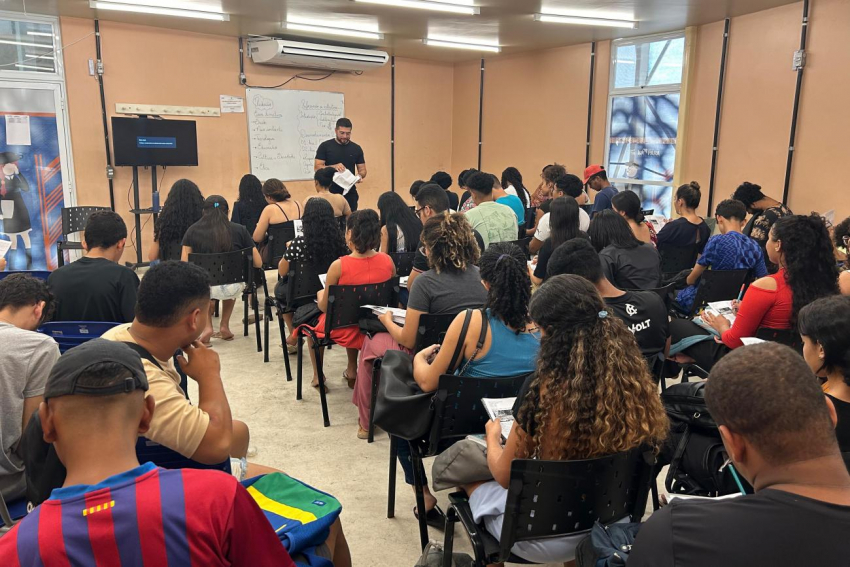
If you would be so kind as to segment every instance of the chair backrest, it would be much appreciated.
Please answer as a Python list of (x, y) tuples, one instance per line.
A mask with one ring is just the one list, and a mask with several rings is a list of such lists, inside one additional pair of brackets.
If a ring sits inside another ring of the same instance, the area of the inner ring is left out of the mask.
[(191, 253), (188, 257), (188, 261), (201, 267), (209, 272), (212, 286), (240, 283), (250, 284), (254, 273), (247, 259), (252, 258), (252, 249), (245, 249), (225, 253), (209, 254)]
[(64, 207), (61, 209), (62, 229), (63, 237), (73, 233), (83, 231), (91, 214), (100, 211), (110, 211), (110, 207), (94, 206), (82, 206), (78, 207)]
[(52, 337), (58, 345), (61, 353), (90, 340), (101, 337), (108, 330), (120, 324), (116, 322), (91, 322), (82, 321), (78, 322), (54, 322), (44, 323), (38, 330), (38, 332)]
[(159, 258), (164, 261), (173, 260), (180, 261), (182, 257), (182, 241), (172, 241), (164, 244), (160, 244), (160, 249)]
[(534, 227), (536, 219), (536, 214), (539, 207), (530, 207), (525, 209), (525, 220), (524, 229), (529, 230)]
[(750, 272), (747, 268), (738, 270), (707, 270), (702, 274), (693, 303), (691, 314), (696, 314), (709, 302), (734, 300), (739, 296), (742, 287), (745, 283)]
[(717, 224), (717, 219), (714, 217), (706, 217), (704, 220), (709, 229), (710, 233), (710, 234), (714, 234)]
[(775, 329), (763, 327), (757, 330), (755, 337), (765, 341), (776, 342), (788, 346), (797, 352), (802, 355), (803, 344), (800, 334), (794, 329)]
[(416, 252), (394, 252), (389, 254), (396, 268), (396, 272), (399, 277), (409, 276), (412, 271)]
[(38, 270), (12, 270), (8, 271), (4, 271), (0, 272), (0, 280), (11, 275), (16, 274), (25, 274), (41, 280), (46, 281), (51, 273), (50, 271)]
[(136, 451), (137, 457), (140, 463), (151, 462), (155, 465), (167, 469), (181, 469), (186, 468), (220, 470), (231, 475), (231, 467), (229, 458), (220, 463), (208, 465), (185, 457), (169, 448), (149, 440), (144, 437), (139, 437), (136, 446)]
[(288, 312), (293, 311), (297, 308), (316, 299), (317, 292), (323, 288), (319, 275), (321, 275), (310, 263), (294, 261), (290, 263), (289, 277), (287, 282), (288, 290), (288, 302), (284, 310)]
[(423, 314), (420, 316), (415, 346), (414, 350), (417, 352), (429, 346), (436, 344), (442, 344), (449, 327), (456, 317), (457, 314)]
[(325, 333), (328, 337), (333, 329), (357, 325), (362, 317), (361, 308), (364, 305), (391, 306), (398, 306), (399, 278), (397, 277), (381, 283), (373, 284), (347, 285), (333, 285), (328, 287), (328, 304), (325, 323)]
[(674, 281), (662, 287), (645, 290), (629, 290), (632, 291), (646, 291), (656, 293), (661, 298), (665, 305), (665, 310), (670, 311), (674, 297), (674, 292), (678, 283)]
[(597, 521), (605, 525), (628, 517), (633, 522), (639, 522), (644, 513), (652, 477), (651, 472), (655, 458), (644, 447), (594, 459), (568, 461), (547, 461), (527, 459), (515, 459), (511, 465), (511, 473), (500, 543), (500, 561), (507, 559), (515, 542), (588, 532)]
[[(526, 256), (527, 260), (531, 258), (529, 247), (532, 237), (527, 237), (520, 239), (509, 242), (518, 246), (523, 252)], [(496, 244), (494, 242), (490, 244)]]
[(287, 248), (287, 244), (295, 238), (295, 229), (293, 220), (287, 222), (269, 225), (267, 231), (267, 237), (269, 250), (267, 258), (279, 260), (283, 256)]
[(505, 398), (516, 397), (528, 375), (505, 377), (473, 377), (445, 374), (440, 377), (438, 389), (434, 398), (435, 415), (429, 439), (429, 454), (435, 454), (441, 440), (461, 438), (471, 434), (482, 434), (485, 430), (485, 425), (490, 418), (482, 402), (482, 398)]
[(691, 269), (695, 264), (699, 251), (699, 244), (695, 243), (687, 246), (669, 246), (659, 247), (659, 252), (661, 256), (661, 271), (665, 274), (675, 274), (687, 269)]

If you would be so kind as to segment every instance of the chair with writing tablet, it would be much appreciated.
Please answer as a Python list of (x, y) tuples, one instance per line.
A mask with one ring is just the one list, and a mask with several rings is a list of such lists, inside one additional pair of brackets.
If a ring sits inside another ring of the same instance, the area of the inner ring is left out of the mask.
[(687, 316), (693, 317), (706, 307), (708, 303), (720, 301), (730, 301), (738, 297), (750, 274), (750, 270), (745, 269), (737, 270), (707, 270), (701, 275), (692, 307)]
[(58, 266), (61, 267), (65, 264), (64, 255), (64, 250), (83, 250), (81, 241), (71, 241), (67, 238), (72, 234), (84, 231), (89, 218), (94, 212), (105, 211), (110, 211), (110, 207), (90, 206), (81, 206), (79, 207), (62, 207), (61, 212), (62, 236), (57, 242), (57, 256)]

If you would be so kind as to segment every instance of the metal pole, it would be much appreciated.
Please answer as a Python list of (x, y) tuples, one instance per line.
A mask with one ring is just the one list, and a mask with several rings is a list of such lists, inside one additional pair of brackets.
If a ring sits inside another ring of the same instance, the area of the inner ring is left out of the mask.
[(590, 166), (591, 140), (592, 116), (594, 88), (594, 81), (596, 49), (596, 41), (591, 42), (590, 63), (589, 81), (588, 104), (587, 120), (586, 143), (586, 152), (585, 167)]
[(723, 93), (724, 91), (727, 56), (728, 41), (730, 25), (730, 18), (725, 19), (724, 27), (717, 98), (713, 139), (709, 186), (707, 208), (708, 216), (713, 216), (712, 212), (714, 196), (719, 135)]
[(104, 133), (105, 150), (107, 165), (107, 177), (109, 189), (110, 207), (115, 212), (115, 201), (113, 181), (112, 177), (114, 172), (112, 162), (112, 158), (110, 144), (103, 78), (103, 67), (101, 45), (101, 39), (99, 27), (99, 20), (95, 18), (94, 22), (97, 64), (96, 62), (96, 73), (99, 86), (100, 99), (102, 114), (102, 121)]
[(395, 56), (391, 56), (391, 141), (390, 139), (391, 146), (390, 174), (391, 176), (391, 190), (395, 193), (395, 148), (394, 144), (395, 126)]
[(478, 155), (477, 168), (480, 172), (482, 165), (482, 143), (483, 121), (483, 109), (484, 87), (484, 81), (485, 61), (482, 57), (480, 64), (480, 82), (479, 105), (478, 130)]
[(138, 167), (133, 165), (132, 169), (133, 177), (134, 207), (133, 212), (135, 220), (136, 245), (135, 247), (137, 259), (137, 265), (142, 265), (142, 253), (141, 242), (142, 238), (141, 221), (141, 217), (139, 212), (140, 206), (139, 183)]
[(786, 166), (783, 196), (782, 202), (787, 205), (793, 161), (799, 107), (802, 85), (805, 60), (805, 53), (807, 36), (809, 0), (804, 0), (803, 7), (803, 14), (801, 32), (800, 53), (801, 57), (798, 64), (796, 54), (795, 55), (795, 63), (797, 75), (791, 126), (789, 146)]

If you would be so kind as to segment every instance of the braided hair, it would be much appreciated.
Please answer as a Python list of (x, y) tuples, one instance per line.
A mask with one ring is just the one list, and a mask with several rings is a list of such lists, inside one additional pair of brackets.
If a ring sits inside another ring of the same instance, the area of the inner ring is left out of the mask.
[(490, 244), (480, 259), (479, 266), (481, 279), (489, 285), (488, 298), (486, 305), (490, 312), (518, 334), (524, 330), (530, 321), (528, 310), (531, 293), (531, 285), (525, 253), (515, 244), (508, 242)]

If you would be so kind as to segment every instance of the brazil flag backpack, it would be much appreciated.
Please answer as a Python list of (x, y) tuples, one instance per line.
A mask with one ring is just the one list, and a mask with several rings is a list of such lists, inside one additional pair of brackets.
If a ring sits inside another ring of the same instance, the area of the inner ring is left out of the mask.
[(242, 484), (262, 510), (290, 555), (295, 558), (297, 564), (313, 567), (334, 567), (331, 561), (316, 555), (316, 547), (322, 545), (329, 536), (330, 527), (341, 513), (341, 506), (338, 500), (328, 494), (315, 489), (283, 473), (273, 473), (244, 480)]

